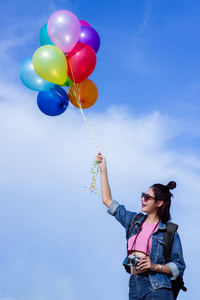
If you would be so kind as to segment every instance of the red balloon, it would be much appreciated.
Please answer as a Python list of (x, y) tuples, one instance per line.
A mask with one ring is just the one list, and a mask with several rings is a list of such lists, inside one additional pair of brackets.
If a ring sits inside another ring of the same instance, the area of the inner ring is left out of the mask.
[(82, 82), (83, 81), (89, 77), (94, 70), (96, 65), (97, 57), (96, 59), (96, 54), (92, 47), (86, 44), (82, 43), (77, 43), (70, 53), (67, 53), (66, 56), (68, 64), (68, 75), (73, 82), (78, 83)]

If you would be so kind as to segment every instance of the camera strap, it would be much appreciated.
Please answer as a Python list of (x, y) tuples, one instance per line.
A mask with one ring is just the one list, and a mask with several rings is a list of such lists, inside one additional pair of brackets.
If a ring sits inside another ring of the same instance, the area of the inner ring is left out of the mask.
[[(142, 224), (141, 224), (137, 233), (134, 241), (131, 248), (128, 252), (128, 255), (130, 255), (133, 250), (134, 246), (136, 243), (136, 241), (140, 232), (141, 232), (141, 229), (144, 222), (142, 222)], [(151, 237), (159, 223), (159, 220), (154, 227), (152, 231), (147, 240), (146, 253), (145, 252), (146, 256), (148, 253), (149, 245), (149, 241)]]

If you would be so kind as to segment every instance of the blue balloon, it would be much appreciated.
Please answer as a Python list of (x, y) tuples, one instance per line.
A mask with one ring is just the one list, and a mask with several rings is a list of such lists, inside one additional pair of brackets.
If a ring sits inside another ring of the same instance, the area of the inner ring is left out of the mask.
[(37, 103), (40, 110), (45, 114), (49, 116), (57, 116), (63, 113), (67, 109), (69, 102), (68, 96), (64, 89), (58, 86), (55, 86), (51, 91), (41, 92), (38, 93), (37, 99)]
[(47, 27), (47, 23), (44, 25), (43, 26), (40, 31), (39, 38), (41, 46), (46, 45), (52, 45), (56, 46), (55, 45), (51, 40), (48, 34)]
[(55, 84), (47, 81), (42, 78), (35, 72), (32, 62), (32, 58), (27, 58), (21, 65), (19, 73), (20, 77), (20, 78), (24, 85), (29, 88), (36, 91), (47, 91), (54, 87)]

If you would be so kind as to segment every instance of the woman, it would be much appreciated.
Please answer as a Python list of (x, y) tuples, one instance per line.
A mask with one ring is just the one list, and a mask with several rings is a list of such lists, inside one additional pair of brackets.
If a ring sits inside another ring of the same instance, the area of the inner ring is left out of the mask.
[(121, 205), (114, 200), (112, 198), (107, 175), (106, 159), (99, 152), (96, 158), (99, 164), (101, 175), (101, 187), (103, 203), (108, 207), (108, 212), (112, 215), (125, 227), (127, 240), (128, 254), (123, 263), (126, 269), (131, 274), (129, 282), (129, 300), (143, 299), (147, 300), (154, 299), (170, 300), (174, 299), (171, 287), (171, 280), (175, 279), (184, 272), (185, 266), (180, 239), (176, 231), (174, 238), (171, 255), (171, 261), (165, 264), (164, 251), (164, 231), (166, 227), (166, 223), (170, 220), (170, 215), (171, 195), (170, 189), (176, 188), (176, 183), (172, 181), (167, 185), (156, 184), (151, 187), (144, 193), (142, 193), (141, 200), (143, 214), (130, 233), (131, 221), (139, 214), (128, 211)]

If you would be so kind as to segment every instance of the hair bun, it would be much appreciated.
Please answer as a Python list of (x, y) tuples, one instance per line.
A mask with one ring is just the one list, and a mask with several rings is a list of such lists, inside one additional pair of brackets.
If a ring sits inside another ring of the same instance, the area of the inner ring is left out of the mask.
[(172, 190), (172, 189), (176, 188), (176, 182), (175, 181), (171, 181), (165, 186), (169, 189)]

